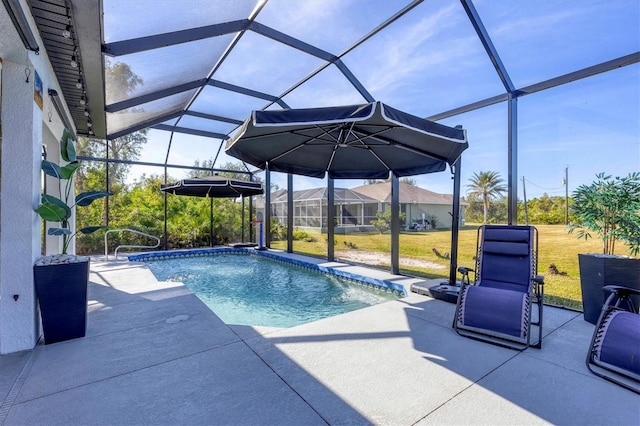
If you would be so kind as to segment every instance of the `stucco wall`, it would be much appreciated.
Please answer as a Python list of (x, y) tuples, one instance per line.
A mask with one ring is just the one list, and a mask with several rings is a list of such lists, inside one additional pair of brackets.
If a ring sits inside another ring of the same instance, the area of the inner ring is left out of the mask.
[[(406, 210), (406, 221), (408, 228), (411, 224), (411, 218), (418, 219), (418, 223), (422, 223), (422, 213), (425, 213), (425, 221), (429, 222), (434, 216), (436, 223), (436, 229), (451, 229), (452, 221), (451, 217), (452, 205), (440, 205), (434, 204), (432, 205), (407, 205)], [(464, 206), (461, 206), (460, 213), (461, 221), (460, 225), (464, 224)]]
[[(39, 201), (41, 190), (40, 162), (43, 142), (49, 151), (58, 153), (58, 140), (64, 128), (48, 95), (49, 87), (61, 92), (25, 1), (20, 0), (41, 48), (39, 56), (25, 49), (4, 7), (0, 7), (0, 50), (2, 89), (1, 111), (2, 137), (0, 179), (0, 353), (4, 354), (33, 348), (40, 335), (40, 329), (33, 280), (33, 263), (41, 252), (40, 219), (33, 210)], [(36, 71), (42, 81), (43, 93), (43, 109), (34, 102), (34, 81)]]
[(32, 209), (37, 205), (40, 189), (39, 178), (40, 145), (42, 138), (42, 112), (33, 100), (33, 85), (25, 82), (24, 66), (6, 61), (2, 69), (3, 92), (2, 103), (2, 145), (0, 203), (0, 353), (7, 353), (32, 348), (37, 340), (36, 301), (33, 286), (33, 263), (40, 253), (40, 221)]

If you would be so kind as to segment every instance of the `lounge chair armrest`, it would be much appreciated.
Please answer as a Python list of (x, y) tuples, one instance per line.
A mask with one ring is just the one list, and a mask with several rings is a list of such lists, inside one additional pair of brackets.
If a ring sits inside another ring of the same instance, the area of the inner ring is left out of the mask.
[(458, 271), (462, 276), (462, 280), (461, 280), (463, 284), (470, 285), (470, 283), (469, 272), (473, 272), (476, 273), (474, 269), (462, 266), (458, 267)]
[(536, 275), (533, 279), (534, 282), (540, 285), (544, 285), (544, 277), (541, 275)]
[(607, 292), (614, 293), (617, 295), (623, 295), (627, 296), (631, 294), (640, 295), (640, 290), (622, 286), (614, 285), (608, 285), (603, 287), (603, 290)]
[(475, 272), (475, 270), (474, 269), (462, 266), (458, 267), (458, 272), (465, 276), (469, 274), (469, 272)]

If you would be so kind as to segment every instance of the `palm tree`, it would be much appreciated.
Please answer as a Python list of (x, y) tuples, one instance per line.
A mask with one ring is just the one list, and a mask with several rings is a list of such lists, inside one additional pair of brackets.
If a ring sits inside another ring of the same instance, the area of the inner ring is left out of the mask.
[(505, 192), (507, 191), (507, 187), (503, 184), (504, 180), (501, 178), (499, 173), (494, 171), (488, 171), (476, 173), (469, 179), (470, 183), (467, 186), (467, 194), (476, 198), (481, 197), (483, 202), (484, 210), (484, 224), (488, 223), (489, 205), (491, 200), (495, 200)]

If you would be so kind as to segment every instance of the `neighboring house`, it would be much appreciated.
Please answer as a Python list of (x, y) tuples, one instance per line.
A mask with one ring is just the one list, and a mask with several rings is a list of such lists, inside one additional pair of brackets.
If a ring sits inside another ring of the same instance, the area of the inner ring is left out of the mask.
[[(336, 221), (336, 233), (347, 233), (376, 230), (371, 224), (376, 218), (376, 212), (390, 209), (391, 195), (391, 183), (385, 182), (348, 189), (344, 188), (335, 188)], [(449, 194), (440, 194), (415, 186), (404, 183), (399, 183), (400, 211), (405, 214), (406, 229), (415, 229), (450, 228), (453, 196)], [(293, 191), (294, 209), (294, 226), (298, 228), (319, 228), (326, 231), (327, 188), (313, 188), (313, 189)], [(287, 190), (278, 190), (271, 194), (271, 216), (285, 225), (287, 221)], [(464, 207), (469, 204), (461, 201), (461, 224), (464, 224)], [(264, 200), (259, 200), (257, 210), (264, 210)]]
[[(336, 214), (337, 220), (335, 229), (337, 233), (345, 233), (369, 230), (374, 228), (370, 227), (371, 220), (375, 220), (378, 209), (377, 201), (349, 189), (343, 188), (335, 188), (334, 203), (336, 207)], [(293, 191), (294, 205), (294, 226), (301, 228), (321, 228), (326, 231), (327, 225), (327, 188), (313, 188), (313, 189)], [(279, 190), (271, 194), (271, 217), (286, 225), (287, 220), (287, 190)]]
[[(407, 229), (430, 229), (451, 228), (451, 215), (453, 200), (453, 195), (436, 193), (404, 182), (399, 182), (399, 189), (400, 211), (405, 214)], [(391, 182), (385, 182), (352, 188), (353, 191), (376, 200), (378, 204), (378, 211), (384, 211), (390, 209), (391, 199)], [(465, 207), (469, 205), (461, 199), (460, 204), (460, 225), (464, 225), (464, 217)]]

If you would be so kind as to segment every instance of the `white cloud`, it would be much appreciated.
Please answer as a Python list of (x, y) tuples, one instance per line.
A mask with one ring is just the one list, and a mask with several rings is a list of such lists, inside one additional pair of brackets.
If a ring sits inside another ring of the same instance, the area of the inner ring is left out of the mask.
[[(394, 90), (394, 87), (413, 75), (425, 70), (428, 65), (439, 64), (449, 61), (453, 52), (447, 52), (425, 49), (425, 45), (434, 39), (437, 35), (438, 22), (445, 22), (450, 19), (457, 5), (452, 4), (448, 7), (440, 10), (435, 14), (426, 16), (411, 25), (407, 25), (402, 22), (398, 22), (383, 35), (379, 34), (376, 38), (367, 42), (371, 49), (367, 49), (366, 56), (372, 55), (379, 59), (374, 61), (369, 60), (370, 65), (375, 62), (375, 66), (367, 77), (364, 84), (370, 91), (380, 93), (388, 93)], [(456, 57), (459, 53), (453, 53)]]
[(547, 13), (541, 8), (541, 4), (533, 3), (531, 8), (527, 8), (525, 13), (521, 5), (515, 9), (520, 11), (515, 14), (500, 20), (500, 24), (490, 28), (490, 34), (495, 37), (504, 38), (508, 38), (512, 44), (519, 40), (528, 39), (550, 32), (555, 33), (559, 31), (564, 32), (568, 23), (576, 18), (594, 16), (594, 9), (586, 7), (584, 3), (577, 7), (573, 6), (563, 9), (560, 7), (552, 7), (553, 13)]

